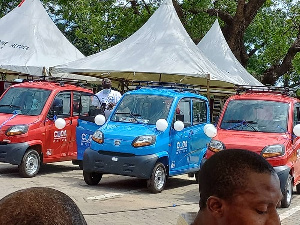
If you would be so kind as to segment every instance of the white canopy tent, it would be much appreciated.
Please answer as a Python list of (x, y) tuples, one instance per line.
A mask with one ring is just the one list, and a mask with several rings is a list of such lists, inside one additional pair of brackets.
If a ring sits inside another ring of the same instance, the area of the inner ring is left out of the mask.
[[(39, 0), (23, 0), (17, 7), (0, 19), (0, 73), (26, 74), (36, 76), (45, 76), (49, 67), (83, 58), (85, 57), (76, 47), (71, 44), (55, 25), (49, 16)], [(86, 79), (86, 77), (79, 77), (70, 74), (66, 77), (73, 79)], [(61, 77), (66, 75), (55, 74), (55, 76)], [(87, 78), (91, 81), (91, 76)], [(94, 77), (92, 80), (96, 80)]]
[(226, 74), (227, 74), (235, 80), (242, 79), (246, 83), (255, 86), (263, 86), (263, 84), (256, 79), (249, 73), (247, 71), (240, 63), (236, 58), (228, 45), (219, 25), (218, 20), (216, 20), (211, 28), (207, 33), (197, 45), (200, 49), (210, 61), (216, 64), (218, 68), (222, 70)]
[(140, 29), (127, 39), (120, 43), (106, 50), (79, 60), (53, 67), (50, 70), (54, 72), (60, 72), (75, 73), (98, 77), (105, 77), (120, 78), (128, 80), (159, 81), (206, 85), (208, 80), (211, 86), (233, 86), (233, 84), (255, 85), (257, 82), (246, 82), (240, 77), (231, 76), (218, 69), (216, 65), (209, 60), (204, 55), (191, 39), (181, 23), (178, 17), (171, 0), (165, 0), (162, 4), (144, 25)]

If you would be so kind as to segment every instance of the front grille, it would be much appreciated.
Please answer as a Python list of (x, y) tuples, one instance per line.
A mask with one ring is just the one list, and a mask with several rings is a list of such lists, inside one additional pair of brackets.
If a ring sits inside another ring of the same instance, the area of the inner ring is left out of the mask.
[(99, 154), (107, 155), (112, 156), (127, 157), (134, 157), (135, 155), (136, 154), (128, 153), (115, 152), (109, 151), (98, 151)]

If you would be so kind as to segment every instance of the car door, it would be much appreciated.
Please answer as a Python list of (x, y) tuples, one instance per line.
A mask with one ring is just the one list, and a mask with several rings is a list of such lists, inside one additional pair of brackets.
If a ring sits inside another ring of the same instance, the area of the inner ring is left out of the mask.
[(101, 114), (102, 110), (99, 108), (100, 102), (97, 96), (90, 93), (80, 92), (74, 92), (73, 105), (74, 110), (73, 111), (74, 116), (77, 118), (76, 135), (76, 139), (77, 159), (82, 161), (84, 152), (90, 145), (93, 134), (99, 127), (94, 121), (96, 115)]
[[(300, 137), (294, 136), (293, 135), (292, 142), (292, 150), (293, 148), (295, 152), (292, 154), (296, 156), (296, 160), (294, 164), (294, 181), (295, 183), (299, 183), (300, 181)], [(294, 106), (293, 121), (293, 127), (298, 124), (300, 124), (300, 103), (296, 103)]]
[(170, 175), (174, 175), (188, 170), (191, 158), (190, 159), (191, 143), (192, 134), (191, 119), (191, 98), (182, 98), (178, 103), (175, 110), (174, 115), (173, 123), (178, 120), (182, 121), (184, 124), (184, 128), (182, 131), (178, 131), (174, 130), (173, 125), (170, 131), (170, 143), (171, 141), (170, 150)]
[(192, 101), (192, 120), (191, 133), (192, 131), (191, 139), (190, 160), (190, 168), (200, 168), (200, 164), (203, 157), (206, 151), (207, 145), (207, 144), (210, 140), (210, 138), (205, 135), (204, 131), (204, 127), (208, 122), (209, 124), (209, 117), (208, 102), (202, 99), (198, 98), (193, 98)]
[[(65, 159), (75, 157), (69, 152), (69, 148), (72, 148), (72, 136), (75, 129), (72, 119), (71, 112), (71, 91), (62, 91), (57, 94), (53, 100), (47, 117), (48, 118), (45, 122), (46, 132), (46, 141), (47, 139), (46, 148), (46, 152), (44, 158), (47, 162), (64, 160)], [(55, 118), (62, 118), (66, 121), (66, 125), (63, 129), (59, 129), (55, 127)]]

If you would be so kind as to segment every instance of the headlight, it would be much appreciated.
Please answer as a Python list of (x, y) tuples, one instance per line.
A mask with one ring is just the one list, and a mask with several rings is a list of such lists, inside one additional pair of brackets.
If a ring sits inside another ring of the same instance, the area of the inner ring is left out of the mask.
[(132, 143), (133, 148), (134, 147), (138, 147), (147, 146), (154, 144), (156, 140), (156, 136), (152, 135), (142, 135), (144, 136), (140, 136), (136, 138), (135, 139)]
[(225, 149), (225, 146), (221, 141), (215, 140), (212, 139), (208, 145), (208, 149), (214, 152), (218, 152)]
[(8, 136), (11, 136), (23, 134), (27, 133), (28, 129), (28, 125), (16, 125), (9, 127), (6, 132), (7, 137)]
[(92, 140), (100, 144), (102, 144), (104, 140), (103, 133), (101, 131), (97, 130), (97, 132), (96, 130), (92, 137)]
[(268, 158), (273, 157), (280, 156), (284, 155), (285, 151), (285, 147), (282, 145), (272, 145), (270, 146), (266, 146), (262, 151), (262, 153), (261, 153), (264, 158)]

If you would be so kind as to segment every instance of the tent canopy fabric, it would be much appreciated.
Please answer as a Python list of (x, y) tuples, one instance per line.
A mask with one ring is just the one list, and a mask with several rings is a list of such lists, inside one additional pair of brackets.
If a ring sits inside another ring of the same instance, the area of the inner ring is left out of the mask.
[(39, 0), (24, 0), (17, 7), (0, 19), (0, 72), (15, 72), (39, 76), (44, 75), (44, 70), (50, 67), (83, 58), (84, 56), (76, 47), (71, 44), (55, 25)]
[(150, 18), (138, 31), (122, 42), (106, 50), (78, 60), (51, 68), (50, 71), (57, 72), (77, 73), (91, 76), (119, 78), (130, 80), (161, 81), (206, 85), (208, 75), (209, 76), (211, 85), (221, 86), (231, 86), (234, 84), (242, 84), (255, 85), (255, 83), (248, 83), (239, 77), (231, 76), (218, 68), (215, 64), (205, 57), (201, 51), (189, 36), (179, 19), (171, 0), (165, 0)]
[(225, 73), (232, 77), (236, 80), (241, 79), (246, 83), (256, 86), (263, 86), (263, 84), (257, 80), (249, 73), (247, 71), (240, 63), (236, 58), (228, 45), (219, 25), (218, 20), (216, 20), (211, 28), (201, 40), (197, 45), (200, 49), (210, 61), (215, 63), (218, 67), (220, 69)]

